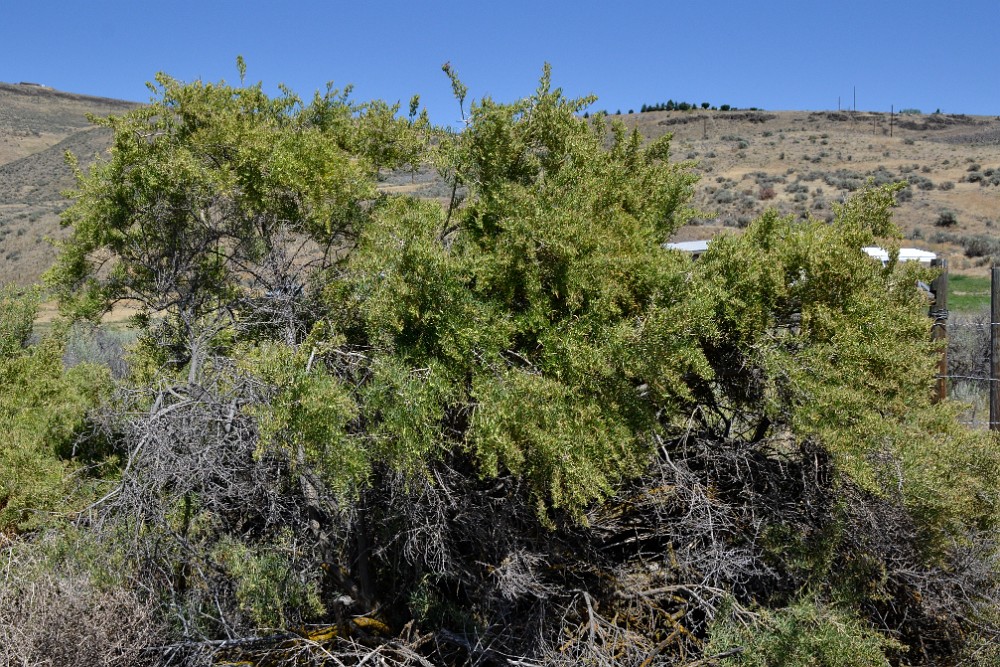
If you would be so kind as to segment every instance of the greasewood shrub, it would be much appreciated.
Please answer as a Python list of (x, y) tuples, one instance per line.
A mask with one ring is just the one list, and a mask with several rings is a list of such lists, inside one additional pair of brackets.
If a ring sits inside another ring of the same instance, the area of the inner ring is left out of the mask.
[[(933, 277), (917, 265), (873, 262), (860, 248), (878, 243), (897, 248), (899, 233), (889, 215), (901, 185), (862, 187), (826, 221), (784, 218), (772, 211), (748, 223), (745, 234), (716, 239), (698, 261), (662, 246), (693, 215), (691, 164), (670, 162), (670, 135), (651, 142), (601, 114), (580, 118), (591, 99), (566, 99), (545, 70), (534, 95), (507, 105), (485, 98), (465, 108), (465, 87), (446, 66), (467, 124), (461, 133), (433, 130), (412, 104), (408, 120), (380, 101), (358, 106), (333, 90), (305, 105), (289, 92), (270, 100), (258, 86), (183, 84), (161, 75), (151, 106), (102, 122), (115, 131), (115, 151), (81, 179), (63, 221), (73, 229), (51, 278), (70, 312), (93, 317), (121, 297), (140, 301), (140, 341), (103, 433), (129, 465), (103, 518), (132, 530), (138, 573), (180, 618), (188, 642), (257, 634), (262, 626), (339, 621), (380, 609), (397, 629), (419, 624), (464, 655), (492, 642), (544, 662), (548, 646), (582, 640), (579, 656), (610, 655), (587, 626), (651, 651), (670, 628), (631, 588), (665, 578), (688, 634), (747, 643), (748, 658), (767, 665), (786, 644), (804, 665), (811, 651), (838, 665), (886, 663), (891, 631), (916, 636), (925, 627), (969, 630), (995, 590), (995, 571), (951, 566), (997, 524), (997, 453), (992, 439), (956, 424), (957, 406), (930, 402), (936, 354), (918, 281)], [(0, 396), (30, 418), (29, 452), (74, 433), (101, 383), (22, 351), (15, 355), (45, 372), (10, 371), (26, 388), (46, 376), (50, 400), (74, 405), (52, 424), (16, 403), (28, 390)], [(416, 166), (432, 161), (450, 187), (446, 203), (378, 191), (380, 170)], [(770, 505), (776, 484), (791, 485), (823, 507)], [(732, 597), (748, 627), (709, 626), (724, 596)], [(875, 510), (901, 527), (884, 535), (856, 529)], [(941, 633), (933, 650), (951, 656), (962, 633)], [(690, 546), (705, 544), (733, 557), (719, 566)], [(929, 577), (956, 595), (925, 603)], [(815, 471), (798, 482), (781, 476), (792, 466)], [(712, 518), (723, 505), (731, 520), (718, 528)], [(632, 511), (644, 521), (615, 525)]]

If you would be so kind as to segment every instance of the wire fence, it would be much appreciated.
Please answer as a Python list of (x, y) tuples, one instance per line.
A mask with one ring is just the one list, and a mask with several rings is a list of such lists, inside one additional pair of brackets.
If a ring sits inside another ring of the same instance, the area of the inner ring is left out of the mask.
[(994, 325), (988, 313), (953, 315), (947, 323), (948, 341), (947, 374), (939, 377), (947, 380), (949, 398), (966, 403), (969, 407), (961, 419), (962, 423), (977, 428), (988, 429), (994, 425), (990, 420), (990, 387), (992, 382), (1000, 382), (1000, 379), (991, 378), (991, 330)]

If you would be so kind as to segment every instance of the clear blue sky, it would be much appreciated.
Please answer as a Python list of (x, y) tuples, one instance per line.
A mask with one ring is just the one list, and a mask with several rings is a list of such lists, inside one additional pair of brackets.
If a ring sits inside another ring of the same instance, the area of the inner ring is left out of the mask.
[(247, 60), (249, 81), (261, 81), (271, 93), (283, 82), (305, 98), (331, 80), (338, 86), (355, 83), (355, 99), (407, 100), (417, 92), (437, 123), (454, 125), (459, 115), (440, 65), (449, 60), (476, 98), (487, 94), (506, 102), (532, 92), (544, 62), (553, 64), (554, 82), (571, 95), (597, 94), (595, 109), (626, 110), (669, 99), (771, 109), (832, 109), (850, 106), (856, 86), (858, 110), (888, 110), (890, 106), (953, 113), (1000, 114), (1000, 3), (996, 0), (865, 0), (650, 1), (544, 2), (466, 0), (462, 2), (380, 0), (376, 2), (225, 0), (146, 2), (142, 0), (0, 0), (0, 82), (34, 81), (72, 92), (142, 101), (150, 99), (144, 84), (159, 70), (183, 80), (238, 80), (234, 59), (240, 53)]

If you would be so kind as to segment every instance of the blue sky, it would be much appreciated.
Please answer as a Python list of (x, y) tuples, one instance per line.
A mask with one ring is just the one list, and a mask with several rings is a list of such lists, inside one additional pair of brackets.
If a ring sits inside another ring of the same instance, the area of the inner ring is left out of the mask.
[(533, 91), (544, 62), (552, 63), (554, 82), (571, 95), (597, 94), (595, 109), (626, 110), (669, 99), (771, 109), (833, 109), (850, 106), (856, 88), (858, 110), (918, 109), (951, 113), (1000, 114), (1000, 1), (886, 0), (812, 2), (808, 0), (613, 2), (480, 1), (340, 2), (188, 0), (155, 3), (138, 0), (0, 0), (0, 82), (34, 81), (71, 92), (144, 101), (150, 97), (144, 83), (160, 70), (180, 79), (237, 80), (235, 57), (244, 55), (250, 81), (261, 81), (271, 93), (283, 82), (305, 98), (331, 80), (339, 87), (353, 82), (357, 101), (374, 98), (405, 102), (417, 92), (437, 124), (456, 124), (459, 114), (440, 66), (450, 61), (476, 98), (486, 95), (508, 102)]

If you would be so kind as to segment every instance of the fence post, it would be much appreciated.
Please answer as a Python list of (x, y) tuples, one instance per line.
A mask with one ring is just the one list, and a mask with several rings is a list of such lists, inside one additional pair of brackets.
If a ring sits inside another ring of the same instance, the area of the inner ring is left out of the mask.
[(934, 296), (934, 301), (930, 308), (929, 314), (933, 319), (931, 336), (933, 341), (943, 341), (938, 367), (937, 379), (933, 399), (935, 403), (945, 400), (947, 396), (947, 376), (948, 372), (947, 351), (947, 321), (948, 317), (947, 302), (948, 278), (948, 266), (946, 258), (932, 260), (932, 266), (939, 268), (942, 273), (931, 282), (931, 290)]
[(991, 271), (991, 304), (990, 327), (990, 375), (989, 390), (990, 400), (990, 421), (989, 426), (990, 430), (1000, 430), (1000, 267), (994, 264)]

